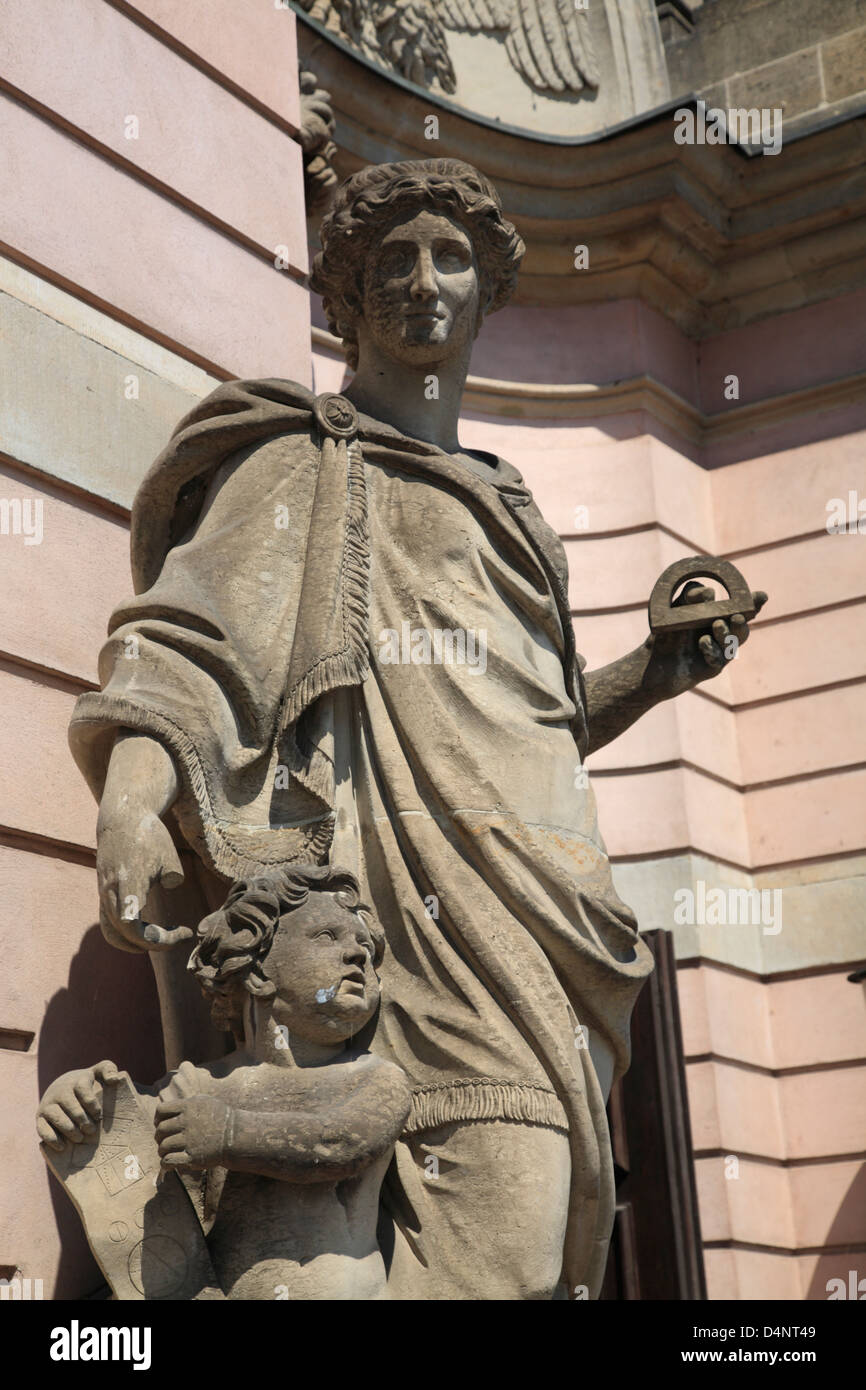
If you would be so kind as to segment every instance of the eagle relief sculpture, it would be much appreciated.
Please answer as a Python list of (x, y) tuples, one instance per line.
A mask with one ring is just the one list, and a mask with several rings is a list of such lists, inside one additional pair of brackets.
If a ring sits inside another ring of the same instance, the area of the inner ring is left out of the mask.
[(383, 61), (415, 85), (430, 87), (436, 82), (445, 93), (454, 94), (457, 85), (445, 31), (483, 33), (503, 38), (512, 67), (538, 92), (575, 93), (599, 87), (599, 74), (592, 43), (588, 11), (575, 0), (300, 0), (300, 7), (314, 20), (350, 43), (372, 60)]
[[(184, 417), (140, 486), (131, 517), (132, 596), (115, 610), (99, 663), (101, 689), (80, 695), (70, 729), (73, 752), (99, 803), (97, 864), (102, 930), (111, 947), (150, 955), (159, 989), (168, 1075), (154, 1088), (137, 1086), (110, 1063), (58, 1079), (45, 1096), (38, 1126), (47, 1157), (74, 1189), (119, 1297), (542, 1300), (599, 1296), (614, 1217), (615, 1186), (605, 1099), (630, 1060), (630, 1014), (653, 960), (615, 886), (584, 761), (656, 705), (716, 676), (748, 637), (748, 620), (765, 601), (719, 560), (680, 561), (655, 586), (645, 641), (593, 672), (575, 650), (565, 552), (514, 466), (492, 452), (462, 447), (457, 429), (472, 347), (485, 316), (502, 308), (514, 290), (524, 247), (488, 178), (463, 162), (444, 158), (364, 167), (341, 185), (324, 220), (312, 280), (353, 375), (341, 394), (317, 395), (285, 379), (228, 380)], [(693, 577), (710, 573), (730, 587), (723, 603)]]

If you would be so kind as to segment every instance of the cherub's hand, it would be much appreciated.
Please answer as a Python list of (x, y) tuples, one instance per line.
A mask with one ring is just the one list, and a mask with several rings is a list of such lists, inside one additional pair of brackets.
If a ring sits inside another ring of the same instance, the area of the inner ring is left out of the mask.
[[(750, 634), (749, 624), (742, 614), (734, 614), (726, 619), (716, 619), (705, 628), (669, 633), (662, 632), (651, 635), (646, 642), (650, 655), (645, 677), (646, 687), (660, 691), (662, 698), (671, 698), (718, 674), (737, 653)], [(673, 603), (672, 607), (713, 601), (714, 590), (695, 582), (686, 584), (681, 595)], [(767, 593), (754, 590), (752, 597), (757, 615), (767, 600)]]
[(67, 1142), (80, 1143), (95, 1136), (102, 1114), (102, 1087), (116, 1085), (121, 1079), (114, 1063), (106, 1060), (92, 1067), (66, 1073), (51, 1084), (43, 1095), (37, 1114), (37, 1131), (41, 1142), (49, 1149), (60, 1153)]
[(196, 1094), (173, 1100), (161, 1101), (155, 1112), (155, 1132), (163, 1168), (199, 1170), (215, 1166), (221, 1162), (227, 1146), (227, 1135), (231, 1113), (230, 1108), (215, 1096), (207, 1094)]

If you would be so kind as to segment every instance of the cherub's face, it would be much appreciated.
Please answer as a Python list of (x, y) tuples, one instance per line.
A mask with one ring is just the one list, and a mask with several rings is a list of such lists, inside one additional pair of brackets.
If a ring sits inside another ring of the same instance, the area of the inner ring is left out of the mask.
[(451, 358), (470, 346), (476, 334), (479, 314), (480, 290), (476, 262), (470, 237), (459, 223), (444, 214), (422, 211), (398, 221), (371, 250), (364, 271), (363, 318), (367, 330), (380, 350), (395, 360), (417, 366), (433, 365)]
[(277, 989), (272, 1006), (272, 1021), (307, 1041), (328, 1045), (347, 1039), (362, 1028), (375, 1013), (381, 989), (373, 965), (374, 941), (361, 916), (340, 905), (333, 893), (312, 892), (305, 904), (282, 917), (262, 971)]

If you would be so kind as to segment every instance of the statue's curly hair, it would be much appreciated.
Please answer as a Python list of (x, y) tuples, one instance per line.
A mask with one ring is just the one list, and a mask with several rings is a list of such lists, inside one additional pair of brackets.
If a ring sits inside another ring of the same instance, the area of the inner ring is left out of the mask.
[(219, 1030), (232, 1032), (242, 1042), (243, 992), (265, 999), (274, 995), (274, 986), (261, 969), (272, 944), (281, 917), (306, 904), (312, 892), (334, 893), (340, 905), (362, 917), (374, 942), (374, 967), (380, 965), (385, 949), (384, 932), (360, 899), (358, 882), (352, 873), (328, 866), (292, 865), (267, 875), (235, 881), (223, 906), (203, 919), (197, 928), (198, 941), (186, 967), (193, 972), (204, 993), (212, 997), (212, 1021)]
[(513, 292), (525, 247), (514, 226), (503, 216), (501, 200), (492, 183), (471, 165), (458, 160), (442, 158), (367, 166), (341, 184), (319, 230), (322, 248), (314, 260), (310, 286), (321, 295), (330, 330), (341, 338), (349, 367), (357, 368), (358, 348), (355, 324), (362, 311), (364, 267), (372, 244), (402, 213), (423, 208), (446, 214), (463, 224), (474, 246), (481, 287), (482, 314), (502, 308)]

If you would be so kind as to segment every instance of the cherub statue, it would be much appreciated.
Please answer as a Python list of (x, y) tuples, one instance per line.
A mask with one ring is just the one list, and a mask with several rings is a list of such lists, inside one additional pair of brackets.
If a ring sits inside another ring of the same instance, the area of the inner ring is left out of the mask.
[[(146, 1204), (137, 1223), (117, 1214), (106, 1178), (77, 1200), (88, 1234), (118, 1297), (198, 1297), (240, 1299), (381, 1299), (387, 1296), (385, 1268), (376, 1235), (380, 1186), (410, 1109), (410, 1087), (400, 1067), (348, 1045), (375, 1015), (381, 997), (377, 972), (385, 937), (361, 902), (353, 875), (324, 867), (298, 866), (234, 884), (225, 905), (202, 921), (188, 967), (212, 1000), (215, 1024), (235, 1035), (235, 1050), (197, 1066), (187, 1061), (152, 1087), (134, 1085), (134, 1093), (150, 1120), (161, 1172), (181, 1175), (200, 1224), (196, 1232), (181, 1193), (175, 1193), (173, 1210), (161, 1219), (159, 1190)], [(113, 1148), (124, 1169), (117, 1182), (133, 1189), (149, 1166), (126, 1126), (119, 1135), (102, 1133), (108, 1094), (126, 1081), (110, 1061), (66, 1074), (47, 1088), (36, 1123), (45, 1150), (79, 1160), (56, 1170), (77, 1199), (69, 1174), (91, 1162), (107, 1170)], [(206, 1267), (192, 1291), (182, 1292), (187, 1270)], [(116, 1250), (101, 1236), (107, 1228)]]

